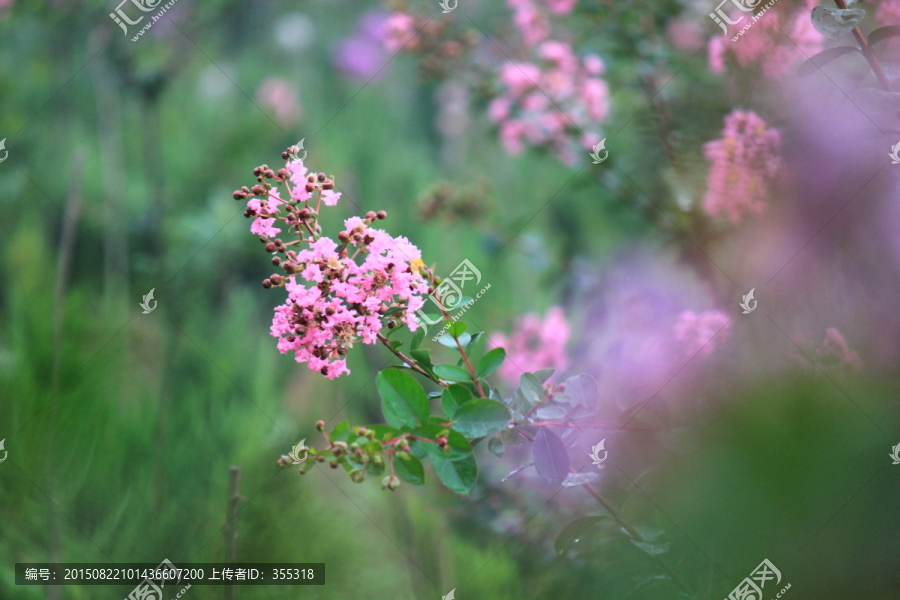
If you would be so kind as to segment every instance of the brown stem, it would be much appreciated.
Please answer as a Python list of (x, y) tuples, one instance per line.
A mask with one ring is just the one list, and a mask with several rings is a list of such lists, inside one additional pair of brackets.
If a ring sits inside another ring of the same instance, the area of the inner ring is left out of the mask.
[[(870, 47), (865, 37), (862, 33), (859, 27), (855, 27), (852, 31), (859, 45), (864, 56), (868, 62), (879, 82), (885, 91), (892, 92), (890, 83), (885, 74), (879, 62)], [(845, 0), (835, 0), (835, 4), (841, 9), (848, 9)]]
[(473, 379), (476, 388), (482, 398), (485, 398), (486, 396), (481, 386), (476, 373), (469, 360), (469, 359), (458, 338), (454, 337), (465, 364)]
[(389, 341), (381, 332), (377, 333), (377, 338), (394, 354), (408, 365), (415, 371), (434, 381), (444, 387), (449, 387), (449, 384), (431, 375), (426, 371), (420, 367), (413, 361), (391, 346)]

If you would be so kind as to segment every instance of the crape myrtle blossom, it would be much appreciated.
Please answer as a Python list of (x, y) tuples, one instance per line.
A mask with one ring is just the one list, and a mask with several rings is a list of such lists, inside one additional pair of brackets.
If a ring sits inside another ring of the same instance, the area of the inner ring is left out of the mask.
[(589, 148), (599, 141), (599, 125), (607, 118), (609, 107), (609, 91), (606, 83), (600, 76), (606, 71), (602, 59), (596, 55), (588, 55), (579, 59), (568, 44), (552, 40), (541, 43), (537, 48), (538, 63), (507, 61), (499, 68), (498, 77), (504, 89), (490, 104), (489, 116), (499, 127), (501, 143), (508, 154), (517, 156), (527, 145), (551, 148), (565, 164), (577, 163), (580, 148)]
[(570, 327), (562, 309), (558, 307), (551, 307), (543, 320), (537, 313), (529, 313), (517, 319), (512, 335), (508, 337), (502, 333), (496, 332), (491, 334), (490, 348), (502, 347), (506, 349), (507, 359), (497, 372), (499, 376), (512, 385), (516, 385), (523, 373), (537, 371), (547, 368), (553, 368), (561, 372), (567, 365), (566, 347), (570, 336)]
[[(414, 331), (418, 326), (414, 312), (422, 307), (430, 286), (419, 270), (424, 266), (419, 249), (403, 237), (393, 237), (385, 231), (372, 227), (373, 222), (387, 218), (385, 211), (369, 212), (363, 217), (352, 217), (344, 221), (344, 227), (335, 240), (322, 234), (318, 219), (321, 206), (336, 206), (341, 194), (334, 191), (334, 182), (323, 173), (311, 173), (296, 155), (299, 149), (291, 147), (283, 155), (287, 164), (276, 172), (264, 164), (253, 171), (259, 183), (251, 188), (244, 187), (234, 192), (235, 199), (248, 199), (245, 216), (252, 219), (251, 232), (260, 236), (267, 252), (274, 255), (271, 263), (282, 270), (263, 281), (264, 288), (285, 287), (288, 293), (287, 303), (276, 307), (270, 331), (278, 340), (278, 350), (283, 353), (293, 351), (297, 361), (331, 379), (348, 372), (345, 356), (354, 343), (375, 344), (382, 328), (396, 326), (398, 319)], [(282, 232), (282, 227), (298, 239), (288, 242), (273, 237)]]
[(716, 347), (727, 340), (729, 331), (727, 327), (729, 320), (727, 314), (718, 310), (708, 310), (699, 313), (689, 310), (679, 314), (673, 329), (673, 336), (677, 343), (682, 346), (684, 354), (691, 357), (698, 353), (710, 355)]
[(768, 183), (780, 170), (780, 132), (770, 128), (755, 112), (735, 110), (727, 116), (721, 138), (704, 144), (704, 155), (711, 164), (707, 179), (707, 189), (703, 202), (703, 208), (708, 215), (714, 218), (724, 215), (733, 223), (738, 223), (746, 213), (760, 213), (765, 207), (764, 201), (768, 193)]

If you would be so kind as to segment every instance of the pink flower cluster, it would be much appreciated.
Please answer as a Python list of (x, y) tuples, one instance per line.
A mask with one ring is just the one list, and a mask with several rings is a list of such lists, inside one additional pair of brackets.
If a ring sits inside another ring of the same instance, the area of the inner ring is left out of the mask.
[(565, 164), (577, 164), (580, 148), (590, 148), (600, 140), (599, 135), (593, 132), (607, 116), (609, 108), (609, 91), (606, 82), (600, 78), (605, 69), (602, 59), (595, 55), (588, 55), (579, 61), (568, 44), (556, 41), (545, 41), (537, 47), (540, 64), (508, 61), (500, 67), (499, 78), (505, 90), (490, 103), (489, 113), (491, 120), (499, 124), (500, 138), (505, 150), (512, 155), (519, 155), (527, 144), (553, 149)]
[(302, 115), (302, 111), (297, 91), (289, 82), (283, 79), (272, 77), (264, 80), (257, 89), (256, 98), (259, 103), (274, 112), (276, 121), (284, 127), (289, 127), (297, 122)]
[(536, 313), (529, 313), (517, 319), (514, 332), (510, 338), (499, 332), (491, 333), (490, 348), (503, 347), (507, 352), (507, 358), (498, 371), (499, 376), (511, 384), (516, 385), (523, 373), (536, 371), (547, 368), (564, 369), (567, 365), (566, 347), (570, 334), (569, 324), (561, 307), (551, 307), (543, 320)]
[[(411, 46), (416, 46), (416, 40), (411, 41), (415, 35), (415, 20), (412, 15), (402, 12), (394, 12), (387, 19), (383, 25), (381, 34), (382, 40), (386, 48), (392, 52), (397, 52), (409, 44)], [(410, 51), (415, 48), (409, 47)]]
[[(286, 274), (274, 274), (263, 282), (264, 287), (287, 287), (288, 302), (276, 308), (270, 333), (279, 339), (278, 348), (283, 354), (293, 350), (297, 361), (331, 379), (348, 372), (345, 356), (354, 343), (374, 344), (387, 320), (385, 313), (393, 309), (392, 319), (402, 320), (412, 331), (418, 327), (414, 312), (423, 305), (429, 286), (419, 270), (422, 265), (420, 250), (404, 237), (393, 237), (384, 231), (371, 227), (372, 223), (388, 216), (383, 211), (367, 213), (365, 217), (352, 217), (344, 221), (345, 230), (339, 233), (336, 241), (321, 234), (318, 217), (322, 204), (334, 207), (341, 195), (333, 191), (334, 183), (323, 174), (309, 173), (303, 162), (286, 152), (287, 165), (276, 173), (264, 165), (254, 171), (261, 184), (235, 191), (235, 199), (257, 196), (249, 200), (245, 216), (255, 219), (250, 229), (266, 244), (266, 251), (274, 255), (271, 262)], [(274, 225), (281, 221), (300, 238), (290, 243), (270, 238), (282, 231)], [(285, 185), (288, 201), (279, 194), (278, 185)], [(266, 182), (271, 179), (276, 182), (275, 187)]]
[(767, 181), (776, 175), (780, 167), (780, 134), (777, 130), (768, 128), (765, 122), (752, 111), (735, 110), (726, 117), (721, 139), (708, 142), (704, 147), (704, 156), (712, 163), (707, 178), (707, 189), (703, 202), (703, 207), (707, 214), (714, 218), (724, 214), (733, 223), (738, 223), (745, 213), (760, 213), (765, 205), (764, 200), (767, 194)]
[(673, 329), (673, 336), (685, 355), (693, 357), (698, 352), (708, 356), (717, 346), (727, 340), (729, 319), (724, 312), (717, 310), (704, 311), (699, 313), (688, 310), (679, 314)]
[(570, 13), (577, 4), (577, 0), (508, 0), (508, 5), (513, 11), (513, 21), (527, 45), (534, 45), (550, 36), (550, 22), (544, 9), (555, 15), (565, 15)]
[[(764, 74), (773, 79), (781, 79), (793, 72), (796, 66), (811, 56), (821, 51), (825, 38), (815, 30), (810, 18), (810, 11), (815, 2), (797, 11), (782, 25), (782, 15), (772, 10), (768, 10), (754, 23), (748, 13), (736, 13), (744, 16), (743, 20), (731, 27), (736, 30), (729, 35), (713, 37), (708, 43), (708, 56), (709, 68), (713, 73), (720, 74), (724, 72), (726, 67), (726, 55), (732, 55), (739, 67), (745, 68), (754, 64), (759, 64)], [(733, 39), (741, 29), (752, 22), (752, 26), (748, 29), (734, 42)], [(785, 33), (791, 39), (784, 41)]]

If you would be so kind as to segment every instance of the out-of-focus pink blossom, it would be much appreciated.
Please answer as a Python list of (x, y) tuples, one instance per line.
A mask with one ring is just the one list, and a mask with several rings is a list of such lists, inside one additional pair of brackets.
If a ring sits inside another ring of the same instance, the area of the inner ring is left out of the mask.
[(852, 372), (858, 371), (862, 363), (857, 353), (851, 349), (841, 333), (835, 327), (827, 328), (825, 337), (818, 346), (818, 353), (829, 363), (826, 366), (835, 370), (848, 370)]
[(577, 4), (578, 0), (544, 0), (544, 2), (550, 12), (555, 14), (562, 15), (569, 14)]
[(758, 213), (763, 210), (768, 190), (768, 181), (776, 175), (780, 166), (780, 135), (778, 131), (767, 127), (766, 123), (752, 111), (735, 110), (726, 117), (721, 139), (708, 142), (704, 147), (704, 155), (711, 164), (707, 179), (707, 189), (703, 202), (703, 207), (707, 214), (714, 218), (724, 215), (733, 223), (738, 223), (746, 213)]
[(879, 5), (875, 17), (883, 25), (900, 25), (900, 0), (882, 0)]
[(606, 82), (598, 77), (604, 70), (603, 61), (597, 55), (588, 55), (580, 61), (568, 44), (557, 41), (545, 41), (536, 48), (538, 62), (506, 62), (500, 67), (498, 78), (507, 89), (491, 102), (489, 112), (491, 119), (499, 125), (501, 144), (510, 155), (517, 155), (523, 151), (525, 139), (532, 146), (550, 148), (564, 164), (577, 165), (579, 155), (585, 147), (582, 141), (588, 133), (591, 139), (599, 139), (598, 126), (607, 118), (609, 107), (609, 91)]
[(297, 122), (302, 113), (297, 91), (290, 83), (282, 78), (266, 78), (258, 87), (256, 93), (257, 102), (274, 112), (276, 121), (281, 125), (289, 127)]
[(335, 50), (334, 61), (337, 67), (350, 76), (367, 80), (377, 75), (387, 61), (385, 46), (382, 36), (385, 29), (388, 15), (380, 10), (374, 10), (369, 12), (361, 19), (352, 35), (342, 41)]
[(523, 3), (516, 7), (513, 18), (513, 22), (520, 32), (526, 45), (533, 45), (547, 38), (550, 33), (550, 24), (545, 14), (540, 11), (534, 4), (528, 3)]
[(395, 12), (388, 17), (384, 24), (382, 32), (382, 38), (386, 48), (391, 52), (395, 52), (405, 47), (411, 50), (415, 48), (417, 41), (415, 38), (415, 21), (414, 17), (406, 13), (400, 12)]
[(692, 356), (698, 353), (709, 355), (717, 346), (726, 341), (729, 333), (729, 318), (724, 312), (717, 310), (704, 311), (699, 313), (688, 310), (679, 314), (673, 329), (674, 338), (682, 348), (685, 355)]
[(667, 36), (674, 46), (680, 50), (687, 52), (694, 52), (700, 49), (704, 45), (702, 30), (699, 24), (694, 21), (690, 21), (678, 18), (670, 21), (667, 26)]
[(562, 309), (558, 307), (551, 307), (543, 320), (537, 313), (529, 313), (517, 319), (513, 334), (508, 337), (502, 333), (492, 333), (491, 338), (491, 348), (504, 347), (507, 353), (507, 359), (498, 371), (499, 376), (512, 385), (517, 384), (522, 374), (528, 372), (534, 372), (545, 368), (564, 369), (568, 364), (566, 349), (570, 334), (570, 327)]
[[(755, 23), (748, 16), (734, 26), (734, 30), (727, 35), (715, 36), (708, 42), (708, 61), (710, 70), (717, 74), (724, 72), (726, 67), (726, 55), (732, 55), (736, 63), (742, 68), (758, 65), (766, 76), (773, 79), (782, 79), (794, 71), (797, 65), (822, 49), (825, 38), (814, 29), (809, 16), (809, 7), (794, 11), (787, 19), (773, 10), (766, 10)], [(743, 31), (747, 24), (751, 26)], [(738, 40), (732, 40), (737, 34)], [(785, 35), (790, 39), (785, 41)]]

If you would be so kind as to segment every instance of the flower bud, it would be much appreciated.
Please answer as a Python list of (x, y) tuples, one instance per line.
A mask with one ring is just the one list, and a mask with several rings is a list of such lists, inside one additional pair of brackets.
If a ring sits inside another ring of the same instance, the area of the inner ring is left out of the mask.
[(379, 220), (383, 220), (387, 218), (387, 212), (382, 210), (377, 212), (376, 215)]
[(385, 477), (382, 481), (382, 489), (396, 490), (400, 485), (401, 483), (399, 478), (392, 475), (390, 475)]
[(326, 179), (326, 175), (323, 173), (318, 173), (316, 177), (319, 182), (324, 182)]
[(233, 198), (236, 200), (240, 200), (244, 198), (244, 193), (240, 190), (235, 190), (233, 193)]
[(351, 480), (355, 483), (362, 483), (365, 478), (365, 472), (360, 469), (355, 469), (349, 472)]
[(263, 280), (262, 284), (264, 288), (269, 289), (272, 287), (272, 282), (268, 279), (264, 279), (266, 280)]
[(365, 217), (367, 220), (374, 221), (377, 217), (376, 213), (374, 211), (370, 211), (366, 213)]
[(265, 195), (266, 191), (266, 189), (263, 185), (257, 184), (252, 187), (251, 190), (252, 191), (254, 195), (260, 196)]
[(317, 430), (323, 433), (325, 425), (325, 421), (323, 420), (318, 420), (315, 425)]
[(284, 277), (281, 275), (277, 274), (273, 274), (269, 278), (272, 284), (277, 285), (281, 285), (284, 281)]
[(273, 253), (277, 251), (277, 248), (275, 243), (270, 242), (266, 244), (265, 248), (266, 252)]
[(271, 261), (274, 266), (279, 266), (281, 262), (281, 260), (278, 256), (274, 256)]

